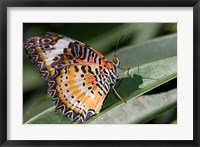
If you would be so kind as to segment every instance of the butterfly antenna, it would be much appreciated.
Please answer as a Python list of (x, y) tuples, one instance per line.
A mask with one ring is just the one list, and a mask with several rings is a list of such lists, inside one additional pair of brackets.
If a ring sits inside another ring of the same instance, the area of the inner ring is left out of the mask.
[[(118, 45), (119, 45), (121, 40), (123, 39), (125, 35), (124, 36), (125, 32), (124, 30), (126, 23), (123, 23), (122, 29), (120, 35), (121, 36), (118, 41), (116, 47), (114, 54), (114, 57), (118, 57), (116, 55), (118, 47)], [(122, 34), (123, 34), (123, 35), (122, 36)]]
[(116, 53), (117, 53), (118, 46), (121, 40), (123, 39), (125, 35), (122, 35), (118, 41), (116, 47), (114, 54), (114, 57), (116, 57)]

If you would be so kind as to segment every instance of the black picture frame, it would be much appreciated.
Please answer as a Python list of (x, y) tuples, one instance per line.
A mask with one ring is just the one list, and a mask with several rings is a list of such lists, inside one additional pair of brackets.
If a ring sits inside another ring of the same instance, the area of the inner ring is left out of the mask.
[[(199, 106), (199, 81), (199, 77), (200, 53), (198, 49), (200, 49), (199, 41), (200, 39), (200, 18), (200, 4), (199, 0), (144, 0), (114, 0), (116, 1), (108, 0), (87, 0), (83, 1), (79, 0), (44, 0), (46, 1), (38, 0), (28, 0), (30, 1), (22, 0), (2, 0), (0, 3), (0, 20), (1, 24), (0, 31), (1, 32), (0, 39), (0, 56), (0, 75), (1, 79), (0, 86), (1, 90), (0, 103), (0, 145), (3, 146), (51, 146), (105, 146), (167, 146), (199, 146), (199, 122), (200, 115), (198, 106)], [(85, 6), (90, 7), (138, 7), (193, 7), (193, 16), (194, 20), (193, 24), (194, 30), (193, 29), (194, 39), (194, 59), (193, 63), (194, 67), (194, 86), (194, 94), (193, 99), (194, 103), (194, 122), (193, 135), (194, 137), (192, 141), (186, 141), (188, 140), (180, 141), (177, 140), (173, 141), (155, 141), (157, 140), (149, 141), (145, 140), (141, 141), (130, 141), (132, 140), (124, 141), (120, 140), (116, 141), (105, 141), (95, 140), (79, 141), (81, 140), (60, 141), (50, 140), (52, 141), (42, 140), (31, 141), (17, 140), (7, 140), (7, 77), (7, 59), (7, 7), (54, 7), (72, 6), (81, 7)]]

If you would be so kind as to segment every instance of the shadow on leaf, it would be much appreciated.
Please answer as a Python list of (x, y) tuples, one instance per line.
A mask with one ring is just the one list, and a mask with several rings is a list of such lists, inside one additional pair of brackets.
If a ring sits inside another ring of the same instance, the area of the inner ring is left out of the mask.
[[(142, 76), (134, 74), (133, 77), (128, 77), (121, 79), (118, 80), (116, 84), (116, 90), (121, 97), (126, 101), (127, 99), (133, 91), (139, 90), (139, 86), (143, 83)], [(112, 89), (112, 87), (109, 93), (104, 102), (102, 109), (103, 110), (107, 108), (113, 104), (119, 101), (121, 101), (117, 96)]]

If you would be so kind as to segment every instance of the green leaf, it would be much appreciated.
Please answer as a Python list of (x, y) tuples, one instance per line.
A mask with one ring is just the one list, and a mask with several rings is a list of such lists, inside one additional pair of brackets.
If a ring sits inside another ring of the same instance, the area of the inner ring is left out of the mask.
[(177, 120), (175, 120), (170, 123), (172, 124), (177, 124)]
[(144, 24), (140, 24), (141, 28), (137, 30), (136, 34), (134, 34), (138, 37), (133, 37), (131, 42), (135, 44), (142, 43), (155, 37), (159, 34), (161, 29), (163, 25), (163, 23), (146, 23)]
[[(143, 72), (144, 70), (145, 72), (145, 76), (150, 77), (152, 78), (146, 78), (142, 77), (142, 73), (141, 76), (134, 74), (134, 75), (132, 74), (137, 72), (137, 68), (134, 68), (129, 71), (129, 73), (134, 76), (132, 78), (128, 77), (124, 78), (121, 83), (117, 90), (120, 96), (123, 97), (129, 104), (129, 101), (163, 84), (167, 82), (172, 79), (176, 78), (176, 71), (177, 63), (175, 55), (174, 57), (167, 58), (140, 66)], [(105, 101), (105, 105), (104, 105), (100, 114), (95, 116), (88, 121), (91, 122), (99, 117), (103, 116), (105, 114), (113, 108), (118, 107), (123, 104), (123, 102), (119, 100), (117, 100), (114, 94), (110, 93), (107, 97)]]
[(150, 120), (160, 114), (176, 106), (177, 100), (177, 89), (174, 89), (167, 92), (164, 92), (160, 94), (149, 95), (141, 96), (135, 99), (131, 99), (128, 103), (124, 104), (122, 104), (119, 106), (111, 110), (100, 117), (97, 118), (92, 121), (90, 121), (90, 123), (95, 124), (113, 124), (118, 123), (122, 124), (124, 123), (128, 124), (133, 123), (144, 123)]
[[(103, 54), (108, 53), (110, 49), (114, 46), (116, 46), (117, 42), (121, 36), (121, 35), (125, 35), (125, 39), (122, 40), (125, 40), (127, 38), (131, 37), (131, 38), (135, 36), (138, 29), (141, 30), (144, 26), (143, 24), (137, 23), (133, 24), (131, 23), (127, 23), (127, 24), (116, 27), (107, 31), (102, 34), (92, 38), (92, 39), (86, 41), (86, 43), (90, 45), (94, 48), (98, 50), (99, 52)], [(135, 32), (135, 35), (134, 34)]]
[[(171, 35), (165, 35), (167, 36), (157, 38), (146, 42), (142, 44), (134, 45), (127, 46), (122, 48), (117, 51), (118, 58), (120, 59), (120, 66), (124, 68), (136, 67), (137, 66), (147, 63), (155, 61), (161, 59), (170, 57), (178, 55), (177, 54), (177, 34), (173, 34)], [(113, 57), (114, 53), (110, 53), (107, 57), (109, 59), (111, 59)]]
[(63, 117), (59, 114), (55, 112), (55, 107), (53, 107), (55, 106), (51, 107), (40, 113), (26, 122), (25, 124), (70, 124), (71, 122), (67, 119)]
[(25, 122), (36, 115), (49, 108), (52, 107), (52, 102), (50, 100), (50, 96), (48, 95), (49, 96), (44, 96), (42, 97), (38, 95), (35, 96), (35, 95), (31, 97), (30, 97), (28, 101), (24, 102), (23, 109), (24, 110), (23, 113), (23, 122)]
[[(129, 74), (133, 77), (128, 76), (127, 72), (123, 73), (124, 74), (120, 76), (124, 79), (117, 82), (117, 90), (121, 97), (122, 97), (128, 102), (125, 104), (120, 100), (119, 100), (111, 90), (105, 100), (102, 108), (99, 114), (89, 119), (86, 123), (91, 123), (97, 119), (101, 119), (107, 113), (114, 110), (122, 105), (126, 105), (137, 97), (152, 89), (153, 89), (171, 80), (172, 79), (176, 78), (177, 67), (176, 48), (176, 34), (171, 35), (155, 39), (143, 44), (134, 46), (128, 46), (120, 49), (117, 54), (120, 59), (123, 69), (125, 64), (128, 67), (134, 67), (129, 70)], [(34, 117), (25, 123), (42, 123), (46, 124), (51, 123), (55, 124), (60, 123), (70, 123), (67, 118), (62, 117), (59, 113), (54, 112), (56, 108), (52, 107), (39, 114)], [(141, 118), (137, 117), (139, 118), (133, 122), (143, 123), (145, 121), (141, 121), (140, 122)], [(134, 61), (137, 61), (133, 58), (137, 58), (139, 60), (136, 64)], [(166, 101), (166, 106), (172, 107), (172, 105), (168, 105)], [(160, 108), (158, 110), (164, 110), (166, 109)], [(142, 118), (149, 115), (141, 116)], [(113, 54), (107, 55), (111, 57)], [(137, 73), (139, 68), (139, 74)], [(161, 111), (156, 112), (161, 113)], [(126, 113), (122, 115), (127, 115)], [(141, 65), (138, 67), (136, 66)]]
[(24, 65), (23, 70), (23, 92), (27, 92), (35, 88), (36, 88), (44, 83), (44, 82), (41, 77), (40, 77), (38, 73), (38, 69), (33, 66), (29, 66), (33, 64), (33, 62), (32, 64), (29, 60), (28, 62), (28, 57), (23, 59), (26, 61), (23, 65)]
[[(147, 75), (154, 77), (156, 76), (157, 77), (156, 81), (155, 79), (147, 79), (141, 80), (143, 79), (141, 76), (137, 75), (133, 75), (133, 77), (132, 78), (128, 77), (124, 78), (121, 83), (117, 90), (122, 97), (127, 101), (128, 105), (129, 101), (138, 96), (162, 84), (176, 77), (176, 57), (172, 57), (166, 59), (160, 60), (152, 63), (146, 64), (140, 67), (143, 70), (147, 69), (146, 70), (148, 71)], [(58, 114), (54, 112), (55, 108), (54, 107), (40, 114), (30, 121), (28, 123), (58, 123), (71, 123), (66, 119), (65, 119)], [(110, 92), (105, 101), (103, 106), (102, 111), (100, 114), (95, 116), (88, 121), (91, 122), (97, 118), (102, 116), (112, 109), (118, 106), (122, 105), (122, 101), (118, 100), (112, 92)], [(131, 75), (137, 71), (137, 68), (136, 68), (129, 70), (129, 74), (131, 74)], [(164, 65), (164, 68), (166, 72), (162, 71), (163, 72), (159, 72), (161, 67), (162, 69)], [(165, 103), (165, 105), (174, 106), (175, 105), (171, 105), (170, 100), (169, 103)], [(167, 107), (161, 105), (161, 106), (160, 110), (167, 110), (163, 108), (162, 107)], [(156, 69), (158, 70), (150, 70), (151, 68)], [(57, 121), (52, 121), (55, 120)]]

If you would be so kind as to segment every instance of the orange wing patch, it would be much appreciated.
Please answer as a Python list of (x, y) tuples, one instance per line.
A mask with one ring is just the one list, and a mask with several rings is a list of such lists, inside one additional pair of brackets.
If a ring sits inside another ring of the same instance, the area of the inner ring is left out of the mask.
[[(65, 116), (69, 117), (72, 121), (76, 121), (83, 122), (89, 117), (94, 114), (98, 114), (102, 106), (103, 101), (109, 91), (110, 87), (106, 80), (106, 79), (100, 72), (96, 73), (99, 68), (99, 66), (95, 65), (88, 65), (90, 66), (82, 65), (70, 65), (60, 70), (57, 74), (58, 75), (53, 78), (54, 80), (49, 81), (50, 87), (49, 85), (49, 90), (52, 96), (52, 100), (53, 100), (56, 106), (56, 110), (60, 112)], [(105, 85), (109, 87), (105, 88)]]

